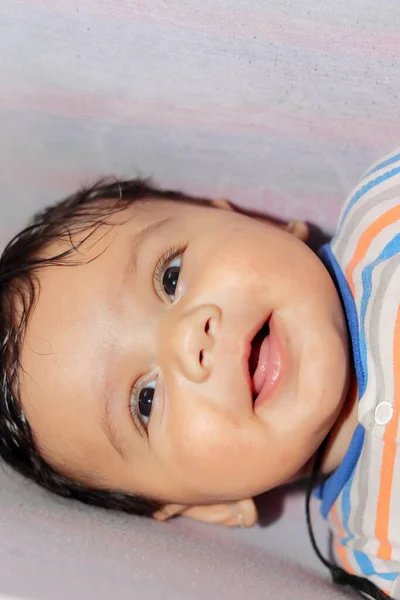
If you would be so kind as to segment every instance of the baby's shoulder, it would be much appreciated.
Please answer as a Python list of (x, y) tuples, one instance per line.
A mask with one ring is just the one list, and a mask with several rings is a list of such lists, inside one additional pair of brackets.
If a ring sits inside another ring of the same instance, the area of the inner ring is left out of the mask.
[(346, 252), (353, 253), (357, 247), (360, 253), (364, 251), (377, 239), (381, 239), (395, 230), (400, 233), (400, 147), (396, 151), (385, 157), (367, 170), (358, 183), (348, 196), (342, 208), (336, 232), (332, 241), (332, 248), (335, 254), (341, 255)]
[[(383, 286), (387, 292), (390, 280), (392, 286), (397, 280), (397, 288), (400, 282), (400, 149), (386, 157), (368, 170), (348, 197), (342, 210), (337, 230), (330, 244), (331, 250), (346, 280), (357, 306), (358, 313), (366, 308), (367, 302), (373, 299), (374, 290), (382, 294)], [(391, 289), (392, 298), (399, 297), (396, 291), (395, 295)]]

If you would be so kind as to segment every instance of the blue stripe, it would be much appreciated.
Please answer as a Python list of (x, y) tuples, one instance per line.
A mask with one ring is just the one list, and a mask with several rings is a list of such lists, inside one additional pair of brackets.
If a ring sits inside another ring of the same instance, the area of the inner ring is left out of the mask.
[(347, 481), (348, 481), (355, 469), (364, 444), (365, 428), (359, 423), (355, 430), (348, 449), (342, 461), (336, 470), (316, 491), (316, 495), (322, 500), (321, 507), (321, 514), (326, 519), (333, 505)]
[(398, 153), (383, 161), (370, 170), (366, 173), (365, 177), (367, 177), (371, 175), (381, 169), (391, 165), (395, 163), (396, 162), (400, 161), (400, 153)]
[(399, 572), (391, 572), (387, 573), (385, 572), (381, 573), (376, 571), (371, 561), (367, 555), (357, 550), (353, 550), (354, 556), (356, 560), (358, 565), (365, 576), (369, 576), (376, 575), (385, 580), (390, 581), (394, 581), (399, 574)]
[(351, 532), (349, 528), (349, 518), (351, 510), (351, 506), (350, 493), (354, 478), (355, 470), (353, 470), (351, 476), (344, 486), (342, 494), (341, 511), (342, 509), (342, 521), (343, 527), (347, 534), (347, 537), (343, 539), (343, 545), (345, 545), (354, 537), (354, 533)]
[(361, 302), (359, 343), (360, 347), (360, 357), (362, 364), (362, 368), (364, 375), (363, 386), (360, 385), (360, 396), (361, 398), (367, 386), (368, 379), (367, 346), (365, 328), (365, 319), (369, 301), (371, 296), (372, 286), (372, 279), (374, 268), (382, 262), (394, 256), (400, 252), (400, 234), (397, 234), (384, 248), (377, 258), (371, 263), (363, 269), (361, 278), (362, 282), (363, 293)]
[[(321, 248), (319, 255), (328, 270), (340, 294), (343, 304), (351, 340), (353, 358), (358, 384), (359, 386), (363, 384), (364, 379), (364, 375), (359, 353), (358, 324), (358, 318), (354, 301), (347, 281), (343, 273), (332, 252), (330, 245), (327, 244)], [(358, 424), (355, 430), (348, 449), (342, 462), (333, 474), (320, 486), (315, 491), (316, 496), (322, 500), (321, 507), (321, 513), (325, 519), (346, 483), (353, 473), (358, 461), (363, 446), (365, 430), (361, 424)]]
[(364, 195), (370, 190), (379, 185), (383, 182), (391, 178), (400, 173), (400, 167), (397, 167), (377, 177), (361, 187), (352, 197), (348, 202), (346, 206), (340, 221), (337, 232), (334, 237), (337, 237), (340, 230), (347, 215), (356, 202)]
[(359, 386), (364, 384), (364, 375), (362, 362), (360, 357), (359, 346), (359, 325), (357, 311), (353, 296), (346, 278), (332, 251), (331, 244), (326, 244), (319, 250), (319, 256), (326, 267), (334, 282), (342, 301), (350, 336), (353, 358), (357, 377), (357, 381)]

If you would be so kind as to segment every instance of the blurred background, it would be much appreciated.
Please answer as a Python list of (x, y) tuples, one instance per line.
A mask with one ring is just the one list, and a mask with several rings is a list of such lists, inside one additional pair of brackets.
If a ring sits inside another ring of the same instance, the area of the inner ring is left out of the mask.
[(343, 199), (371, 161), (392, 150), (400, 140), (399, 97), (400, 11), (397, 0), (336, 0), (219, 0), (158, 0), (1, 0), (0, 9), (0, 144), (1, 244), (38, 208), (105, 174), (153, 176), (160, 185), (220, 197), (285, 218), (306, 218), (332, 232)]

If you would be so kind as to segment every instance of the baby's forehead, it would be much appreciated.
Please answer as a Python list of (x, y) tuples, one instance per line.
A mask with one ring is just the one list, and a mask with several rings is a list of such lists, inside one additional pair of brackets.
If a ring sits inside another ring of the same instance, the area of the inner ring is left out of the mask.
[[(93, 398), (101, 397), (101, 383), (107, 354), (113, 353), (124, 333), (119, 316), (122, 312), (123, 290), (122, 274), (127, 262), (128, 239), (122, 234), (124, 223), (119, 227), (102, 226), (69, 257), (66, 264), (51, 263), (37, 273), (38, 290), (36, 302), (29, 316), (21, 350), (21, 400), (29, 421), (35, 431), (39, 431), (42, 439), (51, 441), (51, 430), (56, 431), (62, 421), (66, 430), (73, 431), (79, 405)], [(65, 249), (63, 243), (48, 248), (48, 253)], [(143, 231), (143, 224), (137, 221), (138, 226), (135, 231)], [(85, 430), (85, 435), (88, 439), (92, 431)], [(120, 228), (121, 233), (115, 233)]]

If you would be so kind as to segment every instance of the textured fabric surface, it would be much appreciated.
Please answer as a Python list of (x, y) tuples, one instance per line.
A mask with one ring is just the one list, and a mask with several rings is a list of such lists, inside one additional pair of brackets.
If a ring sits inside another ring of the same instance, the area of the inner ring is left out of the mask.
[[(165, 524), (86, 507), (54, 497), (8, 472), (0, 472), (0, 593), (19, 597), (49, 600), (92, 599), (108, 600), (114, 598), (130, 600), (134, 598), (173, 600), (180, 599), (200, 600), (204, 598), (238, 600), (247, 598), (264, 599), (273, 596), (283, 600), (318, 598), (336, 600), (349, 597), (341, 590), (335, 589), (313, 555), (306, 534), (303, 493), (299, 491), (283, 494), (276, 492), (265, 498), (262, 512), (264, 525), (250, 530), (229, 530), (215, 526), (207, 526), (184, 519)], [(324, 530), (315, 509), (321, 539)]]
[(309, 0), (231, 0), (213, 1), (91, 0), (2, 0), (0, 7), (0, 131), (0, 192), (10, 207), (5, 216), (13, 229), (39, 204), (47, 203), (82, 182), (106, 173), (153, 175), (162, 184), (225, 197), (285, 216), (310, 218), (332, 231), (343, 197), (358, 179), (362, 170), (373, 160), (397, 145), (400, 134), (399, 107), (399, 78), (400, 12), (396, 0), (321, 1)]
[[(0, 245), (4, 244), (35, 210), (103, 174), (151, 175), (162, 185), (182, 188), (190, 192), (230, 198), (237, 203), (284, 217), (308, 219), (333, 232), (343, 198), (369, 163), (399, 144), (399, 92), (400, 13), (397, 0), (336, 0), (219, 0), (164, 1), (144, 0), (0, 0)], [(324, 598), (328, 600), (344, 597), (343, 591), (333, 588), (311, 552), (306, 534), (302, 492), (272, 493), (264, 501), (263, 522), (270, 525), (249, 531), (227, 531), (181, 520), (165, 526), (63, 502), (6, 472), (0, 472), (0, 593), (26, 599), (108, 598), (182, 599), (213, 598)]]

